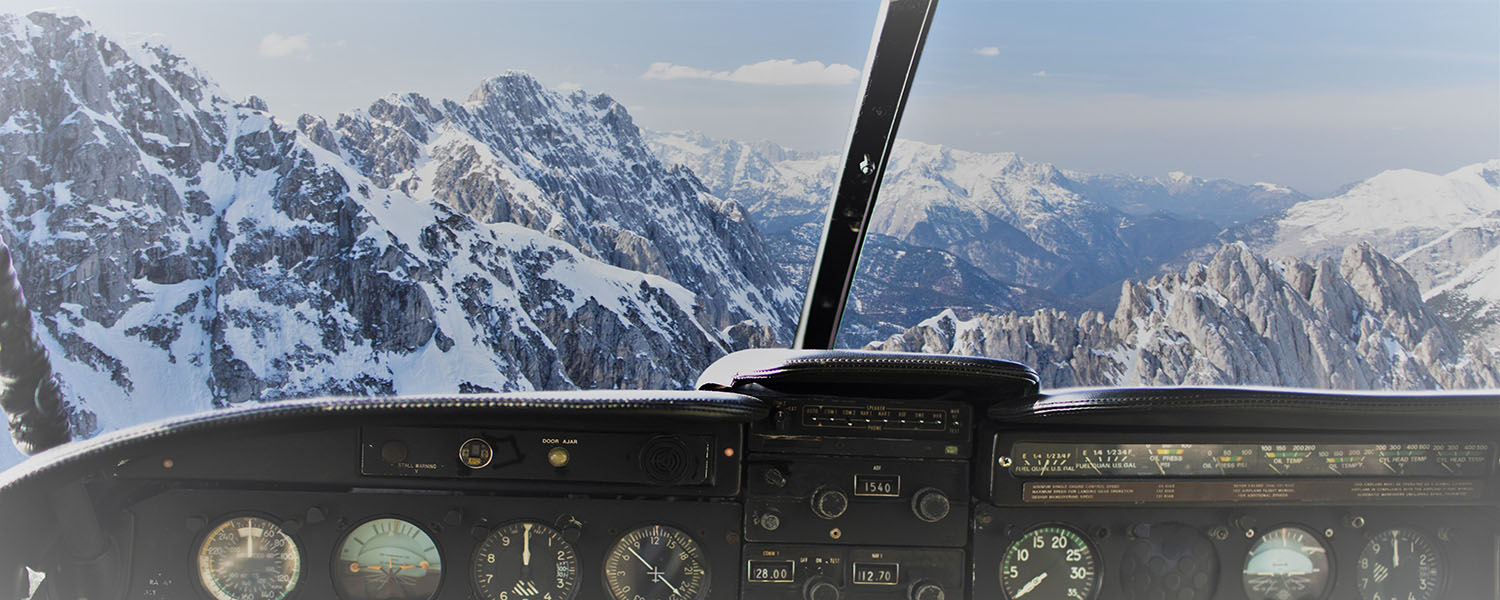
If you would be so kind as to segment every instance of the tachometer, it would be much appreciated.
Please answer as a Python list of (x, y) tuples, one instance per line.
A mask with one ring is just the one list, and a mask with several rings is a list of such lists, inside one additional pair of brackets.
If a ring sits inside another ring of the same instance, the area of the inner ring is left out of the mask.
[(1284, 526), (1261, 535), (1249, 551), (1243, 570), (1243, 586), (1249, 600), (1321, 600), (1326, 596), (1332, 581), (1328, 548), (1320, 536), (1298, 526)]
[(296, 542), (276, 524), (261, 517), (243, 516), (226, 520), (211, 529), (198, 546), (196, 557), (198, 578), (204, 589), (216, 600), (280, 600), (287, 597), (296, 587), (301, 573), (301, 554)]
[(613, 600), (702, 600), (709, 592), (710, 574), (704, 552), (693, 538), (683, 531), (664, 525), (649, 525), (625, 533), (611, 548), (605, 558), (604, 580)]
[(1081, 533), (1065, 526), (1047, 525), (1031, 529), (1010, 545), (1001, 561), (999, 579), (1008, 600), (1090, 600), (1097, 593), (1100, 581), (1095, 550)]
[(1368, 540), (1359, 557), (1357, 586), (1363, 600), (1434, 600), (1439, 597), (1444, 582), (1445, 566), (1435, 544), (1425, 535), (1418, 531), (1409, 529), (1391, 529), (1379, 533)]
[(337, 592), (343, 600), (429, 600), (436, 596), (442, 573), (441, 555), (432, 537), (418, 525), (397, 518), (377, 518), (360, 524), (344, 536), (337, 549), (332, 567)]
[(472, 582), (479, 597), (489, 600), (571, 600), (578, 590), (579, 579), (578, 560), (574, 547), (557, 530), (539, 522), (521, 521), (507, 524), (494, 531), (480, 543), (473, 556)]

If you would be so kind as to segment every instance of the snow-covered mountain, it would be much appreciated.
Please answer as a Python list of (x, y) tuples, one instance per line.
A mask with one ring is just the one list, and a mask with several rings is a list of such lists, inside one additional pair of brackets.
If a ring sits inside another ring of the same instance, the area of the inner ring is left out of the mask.
[(1500, 349), (1500, 275), (1500, 184), (1500, 159), (1463, 167), (1443, 175), (1411, 170), (1390, 170), (1352, 185), (1336, 196), (1299, 203), (1283, 212), (1229, 233), (1234, 239), (1241, 239), (1268, 256), (1314, 258), (1330, 255), (1353, 243), (1367, 243), (1396, 260), (1415, 278), (1425, 298), (1465, 335), (1484, 340), (1493, 349)]
[[(1179, 176), (1175, 183), (1119, 176), (1097, 176), (1062, 171), (1046, 163), (1031, 163), (1012, 153), (978, 153), (904, 140), (895, 146), (870, 229), (915, 247), (943, 250), (981, 269), (997, 280), (1045, 290), (1080, 301), (1131, 276), (1153, 272), (1158, 264), (1211, 239), (1221, 227), (1196, 215), (1185, 217), (1166, 212), (1165, 208), (1197, 207), (1212, 212), (1220, 205), (1240, 205), (1243, 195), (1271, 194), (1262, 188)], [(664, 161), (687, 165), (696, 173), (712, 173), (703, 181), (716, 193), (743, 203), (766, 232), (780, 233), (806, 223), (822, 223), (837, 175), (838, 156), (794, 153), (766, 142), (745, 143), (680, 132), (651, 134), (648, 142)], [(1149, 209), (1153, 201), (1163, 208)]]
[[(764, 262), (756, 233), (737, 204), (708, 195), (686, 171), (664, 167), (646, 152), (624, 110), (604, 96), (557, 96), (516, 73), (485, 83), (469, 102), (416, 113), (419, 98), (385, 101), (330, 128), (305, 118), (301, 130), (276, 121), (258, 99), (234, 103), (204, 74), (165, 47), (118, 45), (76, 17), (36, 13), (0, 19), (0, 235), (11, 246), (40, 330), (69, 398), (76, 404), (75, 427), (80, 434), (232, 403), (318, 394), (435, 392), (585, 387), (677, 387), (691, 384), (697, 371), (732, 347), (728, 325), (754, 319), (738, 339), (760, 341), (796, 320), (793, 293)], [(525, 106), (554, 113), (512, 117), (501, 111)], [(640, 219), (677, 219), (660, 230), (641, 225)]]
[(1071, 189), (1083, 196), (1095, 199), (1132, 215), (1145, 216), (1160, 212), (1167, 212), (1181, 217), (1206, 219), (1224, 227), (1252, 220), (1290, 207), (1309, 198), (1287, 186), (1263, 182), (1247, 185), (1223, 179), (1205, 179), (1181, 172), (1172, 172), (1163, 177), (1142, 177), (1123, 175), (1104, 175), (1064, 170), (1065, 176), (1073, 182)]
[(1091, 310), (1080, 315), (1048, 309), (1029, 314), (984, 314), (966, 320), (946, 311), (882, 342), (871, 344), (872, 349), (977, 355), (1017, 360), (1038, 368), (1044, 386), (1240, 384), (1355, 389), (1455, 389), (1500, 386), (1500, 365), (1482, 344), (1461, 339), (1423, 300), (1416, 282), (1394, 262), (1364, 243), (1350, 246), (1340, 256), (1309, 262), (1288, 258), (1272, 261), (1259, 257), (1242, 243), (1223, 246), (1208, 263), (1191, 263), (1185, 271), (1124, 284), (1113, 317)]
[(375, 101), (366, 109), (340, 115), (332, 125), (314, 117), (302, 117), (298, 128), (323, 148), (336, 153), (380, 186), (425, 199), (434, 199), (483, 223), (513, 222), (544, 233), (607, 263), (668, 278), (698, 293), (705, 318), (719, 329), (745, 322), (776, 327), (781, 340), (788, 341), (800, 309), (800, 292), (784, 278), (740, 204), (713, 196), (684, 167), (662, 164), (650, 150), (625, 108), (609, 97), (576, 90), (566, 95), (546, 89), (528, 74), (511, 72), (484, 82), (466, 101), (432, 100), (416, 94), (395, 95)]

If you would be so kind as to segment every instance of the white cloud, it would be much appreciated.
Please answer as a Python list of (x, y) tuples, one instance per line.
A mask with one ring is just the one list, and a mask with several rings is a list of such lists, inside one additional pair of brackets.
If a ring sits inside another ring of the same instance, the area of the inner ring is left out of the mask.
[(259, 56), (270, 58), (281, 58), (295, 56), (307, 58), (310, 47), (309, 34), (288, 35), (272, 32), (263, 37), (259, 44)]
[(794, 59), (774, 59), (737, 67), (729, 71), (715, 71), (665, 62), (653, 63), (641, 77), (645, 79), (666, 80), (689, 79), (704, 79), (763, 85), (843, 85), (852, 83), (860, 76), (860, 71), (848, 65), (834, 63), (826, 65), (819, 61), (798, 61)]
[(570, 94), (583, 88), (579, 83), (568, 81), (567, 81), (556, 84), (555, 89), (565, 94)]
[(1036, 77), (1047, 77), (1048, 75), (1046, 70), (1040, 70), (1031, 74)]
[(975, 48), (972, 53), (979, 55), (989, 57), (999, 56), (1000, 52), (1000, 48), (993, 46)]

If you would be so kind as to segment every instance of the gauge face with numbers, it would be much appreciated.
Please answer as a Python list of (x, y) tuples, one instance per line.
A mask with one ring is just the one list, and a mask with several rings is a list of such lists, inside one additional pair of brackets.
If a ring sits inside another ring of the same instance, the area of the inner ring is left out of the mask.
[(1419, 531), (1408, 529), (1390, 529), (1377, 534), (1367, 541), (1357, 561), (1357, 587), (1363, 600), (1436, 600), (1441, 593), (1446, 572), (1444, 562), (1432, 540)]
[(428, 600), (436, 596), (442, 573), (441, 556), (436, 544), (429, 534), (416, 524), (398, 518), (378, 518), (360, 524), (345, 535), (338, 547), (332, 566), (336, 591), (343, 600)]
[(275, 523), (259, 517), (244, 516), (225, 520), (210, 530), (199, 545), (196, 557), (198, 578), (204, 589), (216, 600), (283, 600), (296, 588), (301, 572), (301, 553), (296, 543)]
[(710, 575), (705, 554), (696, 541), (686, 533), (673, 527), (658, 524), (645, 526), (625, 533), (610, 549), (606, 556), (604, 568), (604, 580), (613, 600), (701, 600), (708, 595)]
[(477, 547), (472, 560), (472, 583), (478, 596), (486, 600), (572, 600), (578, 589), (580, 575), (576, 551), (558, 530), (539, 522), (520, 521), (504, 525), (494, 531)]
[(1082, 534), (1071, 528), (1057, 525), (1045, 525), (1029, 530), (1009, 546), (1000, 564), (999, 580), (1008, 600), (1091, 600), (1099, 588), (1099, 573), (1096, 556), (1093, 548)]

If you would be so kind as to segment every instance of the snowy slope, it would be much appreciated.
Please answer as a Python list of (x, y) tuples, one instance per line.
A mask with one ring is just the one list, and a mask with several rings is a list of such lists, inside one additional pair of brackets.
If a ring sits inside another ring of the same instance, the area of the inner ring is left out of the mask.
[(299, 129), (382, 187), (442, 203), (483, 223), (516, 223), (572, 245), (609, 264), (670, 278), (700, 295), (704, 316), (719, 328), (745, 321), (779, 331), (786, 342), (800, 310), (800, 294), (784, 277), (760, 242), (761, 236), (739, 203), (712, 195), (687, 170), (660, 162), (649, 149), (625, 108), (606, 95), (592, 95), (578, 89), (567, 94), (549, 90), (525, 73), (509, 72), (483, 82), (465, 101), (432, 100), (417, 94), (394, 95), (377, 100), (364, 109), (340, 115), (332, 124), (308, 116), (299, 121)]
[[(212, 81), (164, 47), (120, 47), (78, 18), (37, 13), (0, 17), (0, 177), (0, 235), (11, 246), (41, 332), (75, 412), (72, 421), (80, 435), (228, 404), (321, 394), (409, 393), (587, 387), (673, 388), (691, 384), (698, 370), (729, 349), (701, 294), (661, 276), (615, 266), (572, 244), (515, 223), (479, 221), (442, 203), (381, 186), (340, 155), (270, 117), (258, 99), (232, 103)], [(720, 200), (716, 215), (732, 214)]]

